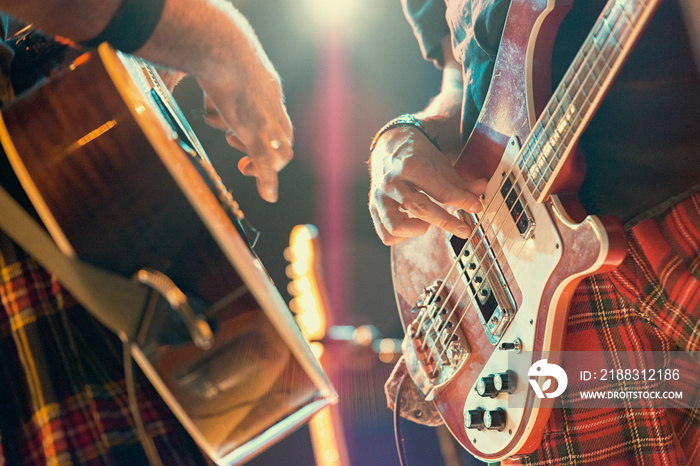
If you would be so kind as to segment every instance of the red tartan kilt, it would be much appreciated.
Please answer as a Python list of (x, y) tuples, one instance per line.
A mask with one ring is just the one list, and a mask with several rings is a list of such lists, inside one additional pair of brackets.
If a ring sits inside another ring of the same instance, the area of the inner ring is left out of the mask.
[[(700, 194), (696, 193), (663, 213), (630, 229), (628, 253), (623, 263), (614, 271), (589, 277), (578, 286), (571, 307), (564, 349), (568, 351), (604, 351), (608, 352), (647, 351), (682, 351), (697, 352), (700, 345), (698, 322), (700, 314)], [(579, 409), (572, 407), (571, 399), (565, 395), (558, 399), (539, 449), (527, 458), (505, 461), (504, 465), (516, 464), (563, 465), (575, 464), (594, 465), (700, 465), (700, 414), (697, 409), (663, 408), (646, 409), (632, 408)]]

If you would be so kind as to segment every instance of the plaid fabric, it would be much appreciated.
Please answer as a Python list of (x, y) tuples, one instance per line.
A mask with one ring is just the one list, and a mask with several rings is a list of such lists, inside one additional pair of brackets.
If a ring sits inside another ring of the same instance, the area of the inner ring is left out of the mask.
[[(82, 464), (97, 465), (148, 464), (129, 411), (124, 374), (121, 342), (80, 307), (52, 277), (14, 245), (7, 237), (0, 233), (0, 395), (0, 464), (17, 465), (59, 465)], [(140, 410), (147, 432), (152, 437), (164, 464), (207, 464), (205, 459), (141, 372), (136, 370), (136, 389)]]
[[(572, 303), (564, 349), (568, 351), (682, 351), (697, 352), (700, 348), (700, 331), (698, 325), (700, 313), (700, 195), (697, 193), (662, 214), (638, 225), (630, 231), (628, 253), (622, 265), (612, 272), (589, 277), (579, 285)], [(526, 458), (504, 461), (502, 464), (555, 465), (700, 465), (700, 412), (696, 409), (642, 409), (636, 408), (576, 409), (571, 398), (564, 395), (558, 399), (561, 405), (555, 407), (538, 450)]]

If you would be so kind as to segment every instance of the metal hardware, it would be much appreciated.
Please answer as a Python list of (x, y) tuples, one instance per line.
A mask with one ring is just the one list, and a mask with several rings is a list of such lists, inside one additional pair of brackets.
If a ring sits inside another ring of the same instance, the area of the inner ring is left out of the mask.
[(505, 427), (506, 422), (505, 411), (501, 408), (494, 410), (490, 410), (485, 412), (483, 417), (484, 427), (489, 430), (493, 430), (502, 431)]
[(442, 282), (438, 281), (425, 289), (421, 300), (415, 308), (418, 314), (414, 321), (408, 326), (402, 345), (402, 351), (405, 356), (409, 374), (429, 402), (446, 385), (472, 353), (466, 337), (460, 326), (460, 314), (452, 312), (445, 302), (449, 293), (446, 287), (441, 286)]
[(492, 373), (491, 375), (479, 378), (476, 385), (476, 390), (480, 397), (484, 397), (495, 398), (499, 392), (496, 388), (494, 382), (494, 376)]
[(516, 338), (512, 343), (504, 342), (499, 346), (499, 350), (504, 351), (514, 351), (519, 354), (522, 350), (522, 343), (520, 339)]
[(482, 430), (484, 427), (484, 410), (480, 408), (473, 410), (469, 410), (464, 413), (464, 424), (466, 429), (471, 429)]
[(515, 373), (510, 370), (505, 371), (507, 372), (498, 373), (494, 375), (493, 380), (494, 386), (496, 390), (500, 393), (504, 392), (510, 394), (514, 393), (517, 385), (517, 378)]
[(205, 318), (196, 314), (192, 309), (188, 302), (186, 295), (181, 291), (169, 277), (161, 272), (153, 269), (141, 269), (135, 274), (134, 279), (139, 282), (149, 286), (161, 295), (169, 304), (172, 309), (176, 311), (185, 324), (195, 345), (199, 348), (206, 350), (212, 347), (213, 341), (213, 333), (211, 328)]
[(486, 335), (492, 345), (496, 345), (514, 317), (516, 310), (515, 301), (483, 227), (476, 215), (460, 210), (456, 213), (473, 231), (472, 237), (469, 242), (456, 236), (449, 237), (449, 242), (455, 259), (459, 261), (463, 272), (462, 276), (470, 299), (479, 316)]

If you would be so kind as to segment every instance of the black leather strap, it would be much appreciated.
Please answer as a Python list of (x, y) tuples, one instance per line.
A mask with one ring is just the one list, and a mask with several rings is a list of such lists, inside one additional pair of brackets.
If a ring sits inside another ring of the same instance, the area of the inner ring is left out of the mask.
[(107, 42), (114, 48), (126, 53), (131, 53), (139, 49), (148, 41), (160, 20), (166, 0), (122, 0), (120, 7), (110, 22), (102, 32), (92, 39), (81, 43), (84, 47), (96, 47), (103, 42)]

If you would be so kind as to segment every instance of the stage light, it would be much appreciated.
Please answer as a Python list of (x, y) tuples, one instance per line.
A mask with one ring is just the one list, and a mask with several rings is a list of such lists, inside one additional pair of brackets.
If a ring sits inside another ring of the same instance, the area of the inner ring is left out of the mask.
[(338, 33), (347, 33), (358, 29), (357, 23), (366, 7), (366, 2), (359, 0), (304, 0), (298, 3), (294, 2), (289, 3), (294, 5), (300, 20), (303, 20), (304, 27), (308, 27), (310, 23), (315, 29), (325, 33), (330, 31)]
[(357, 19), (361, 10), (362, 2), (358, 0), (306, 0), (308, 10), (313, 20), (319, 24), (334, 28), (341, 27), (346, 27), (354, 23)]

